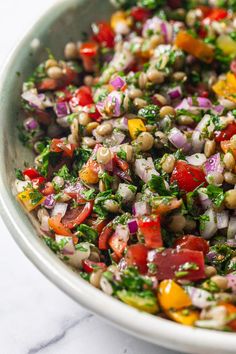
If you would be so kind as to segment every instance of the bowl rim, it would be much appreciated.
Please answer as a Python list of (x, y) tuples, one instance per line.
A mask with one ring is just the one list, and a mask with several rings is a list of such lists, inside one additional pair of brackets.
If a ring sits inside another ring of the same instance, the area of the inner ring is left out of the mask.
[[(30, 261), (52, 282), (65, 293), (77, 302), (92, 312), (111, 323), (120, 329), (154, 344), (158, 344), (168, 348), (188, 352), (198, 352), (205, 350), (217, 349), (221, 353), (227, 349), (231, 353), (236, 344), (236, 334), (190, 327), (185, 326), (139, 311), (107, 295), (92, 286), (73, 272), (46, 247), (40, 239), (34, 236), (22, 219), (19, 210), (17, 202), (11, 199), (9, 193), (5, 188), (4, 175), (5, 170), (4, 159), (4, 144), (0, 144), (0, 211), (3, 221), (17, 244)], [(15, 48), (10, 53), (0, 73), (0, 96), (1, 96), (18, 54), (24, 46), (26, 46), (32, 41), (32, 33), (36, 33), (43, 27), (46, 18), (50, 18), (50, 23), (53, 23), (59, 14), (61, 14), (72, 6), (78, 5), (83, 0), (59, 0), (47, 9), (32, 26), (28, 26), (23, 37)], [(3, 140), (3, 128), (0, 132), (1, 143)], [(4, 118), (4, 114), (0, 114), (0, 119), (3, 123)], [(2, 109), (0, 105), (0, 113)]]

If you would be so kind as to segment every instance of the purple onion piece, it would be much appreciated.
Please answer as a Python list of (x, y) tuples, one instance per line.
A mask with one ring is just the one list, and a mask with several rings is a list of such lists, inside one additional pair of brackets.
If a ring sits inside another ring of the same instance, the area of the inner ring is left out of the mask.
[(204, 168), (206, 172), (206, 174), (210, 174), (212, 172), (216, 172), (223, 173), (224, 169), (224, 168), (221, 162), (220, 153), (219, 153), (212, 155), (210, 158), (209, 157), (205, 163)]
[(62, 118), (70, 114), (70, 108), (67, 102), (60, 102), (56, 104), (54, 109), (56, 114), (58, 118)]
[(51, 194), (47, 196), (43, 203), (42, 203), (45, 208), (49, 209), (53, 209), (55, 205), (56, 201), (55, 200), (55, 195), (53, 194)]
[(135, 234), (138, 230), (138, 225), (136, 220), (134, 219), (128, 221), (128, 226), (130, 233), (131, 234)]
[(29, 118), (27, 118), (24, 122), (24, 126), (27, 131), (29, 131), (36, 130), (39, 126), (38, 121), (31, 117)]
[(110, 84), (116, 89), (114, 90), (119, 90), (123, 87), (124, 87), (126, 83), (124, 79), (120, 76), (118, 76), (116, 77), (110, 81)]

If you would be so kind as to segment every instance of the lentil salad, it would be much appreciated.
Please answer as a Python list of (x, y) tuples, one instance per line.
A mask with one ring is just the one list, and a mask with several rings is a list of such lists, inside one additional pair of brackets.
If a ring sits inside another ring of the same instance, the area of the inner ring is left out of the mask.
[(230, 331), (235, 331), (236, 325), (235, 271), (236, 199), (235, 141), (236, 135), (235, 67), (236, 45), (234, 7), (233, 1), (217, 2), (142, 1), (112, 1), (119, 9), (113, 14), (109, 22), (92, 23), (92, 34), (83, 42), (67, 43), (65, 47), (65, 60), (57, 60), (50, 52), (48, 59), (37, 67), (32, 76), (23, 84), (22, 105), (26, 118), (19, 130), (20, 139), (37, 154), (34, 166), (16, 170), (15, 186), (18, 200), (28, 212), (37, 215), (43, 239), (54, 252), (95, 287), (142, 311), (161, 316), (186, 325)]

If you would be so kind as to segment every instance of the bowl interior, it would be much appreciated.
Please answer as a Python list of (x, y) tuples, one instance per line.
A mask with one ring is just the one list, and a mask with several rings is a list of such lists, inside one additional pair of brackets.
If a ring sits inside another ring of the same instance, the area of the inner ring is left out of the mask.
[(83, 37), (85, 31), (89, 31), (91, 22), (106, 19), (112, 9), (107, 0), (60, 0), (47, 13), (29, 32), (12, 54), (2, 74), (0, 85), (0, 120), (1, 124), (0, 137), (1, 141), (0, 148), (0, 187), (1, 213), (11, 233), (23, 251), (41, 271), (59, 287), (80, 303), (101, 316), (106, 318), (125, 330), (149, 341), (174, 349), (179, 349), (183, 352), (202, 353), (207, 353), (209, 349), (214, 348), (214, 353), (233, 353), (236, 342), (236, 336), (234, 335), (189, 328), (184, 328), (185, 335), (183, 339), (183, 327), (174, 323), (139, 312), (102, 293), (88, 284), (59, 260), (44, 244), (39, 238), (34, 226), (15, 199), (12, 192), (12, 188), (15, 177), (14, 168), (23, 167), (25, 161), (32, 161), (33, 156), (29, 150), (23, 147), (18, 138), (18, 131), (17, 127), (22, 118), (20, 107), (20, 94), (23, 81), (30, 76), (36, 66), (47, 57), (46, 47), (50, 49), (57, 58), (62, 58), (64, 45), (70, 40), (76, 41)]

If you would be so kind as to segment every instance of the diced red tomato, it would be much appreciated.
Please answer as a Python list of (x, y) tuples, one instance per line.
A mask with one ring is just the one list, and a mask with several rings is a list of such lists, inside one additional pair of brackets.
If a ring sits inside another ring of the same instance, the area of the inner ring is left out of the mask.
[(121, 258), (125, 249), (127, 245), (127, 241), (122, 238), (119, 234), (115, 232), (109, 239), (108, 243), (111, 248), (119, 258)]
[(89, 201), (82, 207), (73, 208), (67, 212), (66, 213), (62, 220), (62, 224), (68, 228), (71, 229), (79, 225), (85, 221), (92, 212), (94, 203), (93, 201)]
[(113, 160), (119, 168), (123, 171), (127, 171), (129, 168), (129, 164), (124, 160), (118, 157), (116, 153), (115, 152), (113, 159)]
[(112, 235), (114, 231), (112, 226), (113, 225), (109, 224), (104, 227), (99, 236), (98, 245), (99, 249), (102, 250), (107, 250), (109, 247), (108, 243), (109, 239)]
[(62, 88), (64, 89), (61, 89), (56, 92), (58, 95), (57, 102), (68, 102), (70, 101), (72, 97), (72, 93), (66, 88)]
[(136, 6), (131, 9), (131, 15), (136, 21), (143, 22), (147, 20), (151, 15), (151, 12), (147, 9), (140, 7)]
[(125, 257), (128, 266), (137, 266), (140, 272), (143, 274), (147, 273), (148, 269), (147, 262), (148, 248), (143, 244), (138, 244), (140, 243), (129, 246)]
[(64, 87), (65, 86), (72, 84), (75, 80), (78, 75), (78, 73), (72, 68), (67, 66), (64, 68), (65, 74), (63, 79), (64, 83)]
[(114, 47), (114, 38), (115, 36), (113, 31), (111, 27), (108, 23), (104, 22), (101, 22), (96, 24), (96, 32), (94, 36), (94, 39), (99, 43), (105, 46), (105, 47), (112, 48)]
[(81, 86), (75, 93), (75, 97), (77, 98), (78, 102), (79, 105), (84, 106), (88, 105), (93, 103), (92, 93), (90, 88), (86, 86)]
[(50, 151), (53, 152), (60, 153), (58, 152), (63, 152), (64, 156), (68, 156), (68, 157), (72, 158), (74, 153), (75, 147), (75, 145), (73, 144), (66, 143), (66, 142), (60, 139), (55, 138), (53, 139), (52, 140), (50, 146)]
[(72, 236), (70, 229), (63, 225), (61, 221), (61, 214), (59, 214), (54, 217), (49, 218), (48, 223), (50, 228), (57, 234), (67, 236)]
[(201, 237), (192, 235), (186, 235), (184, 236), (179, 238), (175, 241), (174, 246), (177, 247), (181, 249), (186, 249), (200, 251), (205, 255), (209, 252), (209, 246), (207, 241)]
[(100, 235), (103, 230), (108, 223), (108, 220), (104, 219), (102, 219), (96, 218), (96, 220), (92, 222), (91, 226), (92, 226), (93, 229), (97, 231), (99, 235)]
[(37, 84), (37, 89), (40, 91), (44, 91), (55, 90), (58, 86), (59, 83), (58, 80), (49, 78), (46, 78), (44, 79), (40, 82)]
[(81, 43), (80, 50), (80, 56), (83, 58), (92, 58), (96, 57), (98, 51), (98, 47), (97, 43), (93, 42), (86, 42), (82, 44)]
[(226, 128), (220, 131), (216, 131), (215, 134), (215, 141), (218, 142), (224, 141), (226, 140), (230, 140), (232, 136), (236, 134), (236, 123), (234, 122), (230, 124), (229, 124)]
[(55, 190), (52, 183), (51, 182), (47, 182), (44, 187), (41, 191), (44, 196), (51, 195), (49, 194), (54, 194), (55, 192)]
[(90, 273), (91, 273), (95, 270), (100, 269), (106, 269), (106, 264), (102, 262), (95, 262), (88, 259), (82, 261), (82, 265), (85, 272)]
[(222, 8), (213, 8), (211, 9), (210, 9), (208, 13), (204, 19), (207, 19), (211, 21), (219, 21), (227, 17), (228, 15), (228, 11)]
[(46, 182), (46, 178), (42, 176), (40, 176), (36, 178), (33, 178), (31, 181), (35, 184), (39, 186), (40, 186)]
[(188, 163), (180, 160), (176, 162), (170, 181), (171, 183), (176, 182), (177, 182), (179, 189), (184, 191), (188, 193), (192, 191), (200, 185), (206, 186), (205, 172), (201, 169), (203, 168), (193, 166), (188, 164)]
[(37, 178), (41, 176), (38, 171), (34, 168), (30, 168), (32, 167), (28, 168), (23, 171), (23, 175), (29, 177), (31, 180)]
[(88, 111), (89, 117), (94, 120), (97, 121), (99, 121), (101, 116), (98, 110), (97, 109), (95, 104), (89, 104), (84, 107), (86, 107), (86, 111)]
[[(153, 263), (157, 266), (157, 280), (172, 279), (184, 279), (192, 281), (196, 281), (205, 278), (204, 263), (204, 257), (202, 252), (184, 249), (182, 250), (167, 249), (163, 251), (158, 253), (154, 257)], [(186, 272), (183, 268), (186, 263), (190, 265), (196, 265), (197, 269), (187, 269), (186, 274), (178, 272)]]
[(148, 248), (155, 248), (162, 247), (163, 243), (162, 239), (161, 230), (160, 217), (158, 214), (157, 216), (151, 217), (146, 217), (138, 219), (138, 224), (139, 230), (142, 234), (144, 236), (145, 244)]

